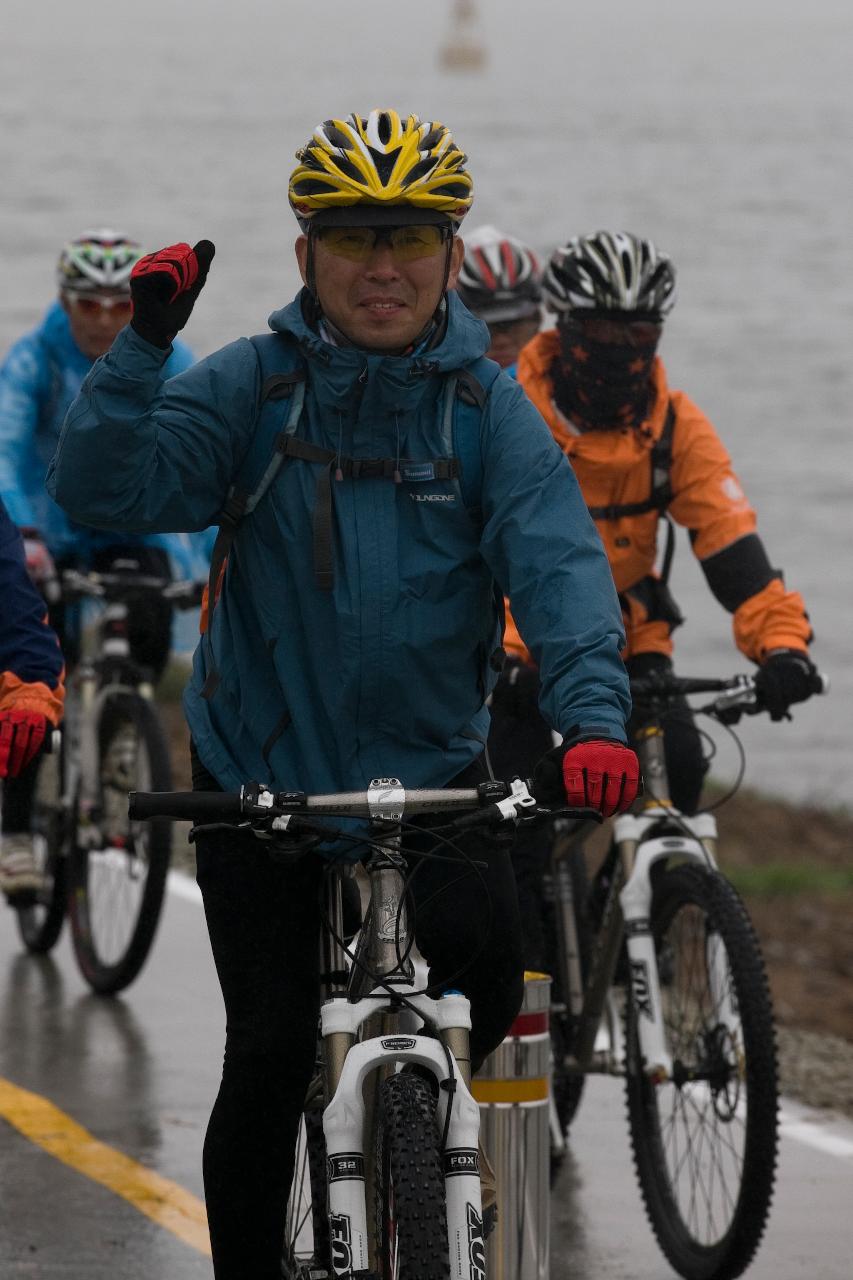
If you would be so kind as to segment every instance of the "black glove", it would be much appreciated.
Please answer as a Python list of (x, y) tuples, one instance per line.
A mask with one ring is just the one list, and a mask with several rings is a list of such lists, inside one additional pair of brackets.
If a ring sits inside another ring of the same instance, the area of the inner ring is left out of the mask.
[(533, 714), (539, 719), (539, 709), (538, 698), (540, 682), (538, 667), (517, 658), (507, 658), (501, 671), (500, 676), (492, 694), (492, 705), (495, 711), (515, 719), (523, 720)]
[(810, 696), (821, 691), (822, 685), (816, 668), (805, 653), (795, 650), (784, 649), (771, 652), (761, 666), (755, 677), (756, 692), (762, 705), (767, 709), (773, 721), (789, 719), (788, 710), (790, 705), (807, 700)]
[(201, 240), (192, 249), (187, 243), (179, 243), (142, 258), (136, 263), (131, 274), (130, 286), (134, 309), (131, 326), (142, 338), (157, 347), (168, 349), (177, 333), (187, 324), (195, 302), (205, 282), (216, 249), (209, 240)]

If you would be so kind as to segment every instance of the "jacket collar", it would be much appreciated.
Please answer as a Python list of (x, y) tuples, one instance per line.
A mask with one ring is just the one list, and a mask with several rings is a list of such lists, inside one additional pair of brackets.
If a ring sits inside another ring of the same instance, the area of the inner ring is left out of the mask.
[(381, 380), (402, 387), (410, 384), (421, 375), (450, 371), (474, 360), (485, 354), (490, 342), (487, 326), (468, 311), (453, 290), (447, 295), (448, 311), (445, 331), (439, 342), (426, 352), (397, 356), (370, 353), (354, 347), (337, 346), (325, 341), (307, 319), (309, 294), (304, 288), (293, 302), (269, 317), (270, 328), (292, 338), (309, 361), (322, 365), (333, 380), (340, 374), (348, 378), (349, 383), (366, 368), (380, 374)]

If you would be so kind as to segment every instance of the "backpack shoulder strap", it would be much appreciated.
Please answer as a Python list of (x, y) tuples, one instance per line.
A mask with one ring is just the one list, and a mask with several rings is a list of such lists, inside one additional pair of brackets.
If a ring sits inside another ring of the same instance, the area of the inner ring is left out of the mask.
[(471, 515), (480, 518), (483, 468), (481, 433), (483, 412), (493, 385), (501, 369), (496, 362), (482, 357), (465, 366), (450, 372), (446, 375), (442, 420), (442, 429), (447, 452), (458, 460), (460, 472), (459, 483), (463, 503)]
[[(209, 642), (212, 634), (212, 620), (221, 575), (237, 530), (242, 520), (254, 510), (274, 480), (285, 458), (287, 440), (295, 431), (302, 411), (306, 387), (306, 370), (294, 345), (280, 335), (270, 334), (250, 338), (258, 357), (262, 381), (255, 427), (249, 446), (230, 488), (224, 505), (217, 517), (219, 528), (212, 550), (207, 591), (207, 634)], [(211, 698), (220, 680), (209, 649), (209, 673), (202, 690), (202, 697)]]

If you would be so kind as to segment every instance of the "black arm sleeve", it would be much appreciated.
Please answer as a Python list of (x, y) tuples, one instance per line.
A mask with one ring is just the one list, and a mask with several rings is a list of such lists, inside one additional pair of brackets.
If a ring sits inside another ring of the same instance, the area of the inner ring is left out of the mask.
[(708, 557), (700, 562), (710, 589), (718, 601), (731, 614), (748, 599), (762, 590), (773, 580), (782, 578), (781, 571), (772, 568), (760, 537), (756, 534), (747, 534), (722, 550)]

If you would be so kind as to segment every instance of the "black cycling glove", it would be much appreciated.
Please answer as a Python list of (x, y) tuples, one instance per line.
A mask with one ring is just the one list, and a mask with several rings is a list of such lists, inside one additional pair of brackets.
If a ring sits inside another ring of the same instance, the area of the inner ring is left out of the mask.
[(822, 685), (817, 670), (806, 654), (800, 651), (783, 649), (772, 652), (765, 659), (755, 677), (756, 692), (762, 705), (767, 709), (773, 721), (789, 719), (788, 708), (793, 704), (807, 700), (812, 695), (821, 691)]
[(131, 326), (142, 338), (157, 347), (168, 349), (177, 333), (187, 324), (195, 302), (205, 282), (216, 249), (209, 240), (201, 240), (192, 249), (187, 243), (179, 243), (141, 258), (131, 272), (130, 286), (133, 303)]

